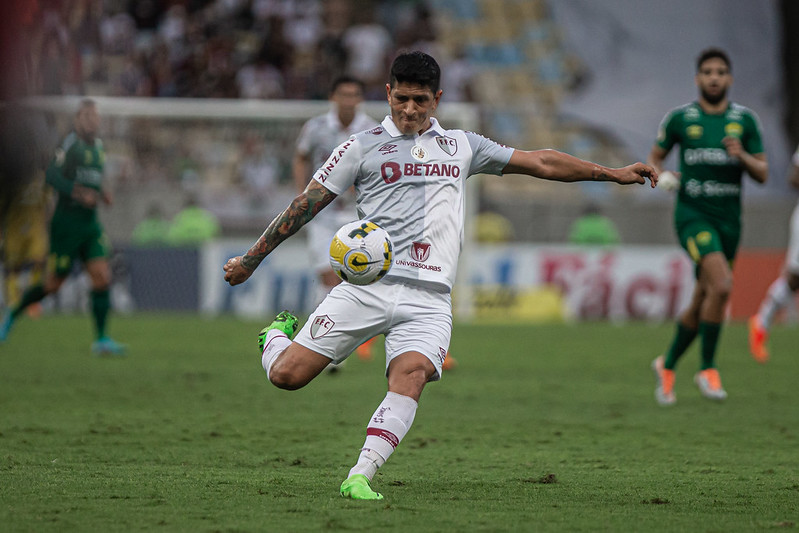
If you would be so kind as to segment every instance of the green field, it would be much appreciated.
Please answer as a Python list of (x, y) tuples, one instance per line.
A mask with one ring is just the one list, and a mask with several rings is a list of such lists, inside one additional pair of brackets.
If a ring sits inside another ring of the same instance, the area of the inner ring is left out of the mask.
[(172, 315), (115, 317), (111, 331), (132, 347), (129, 358), (94, 358), (87, 353), (91, 335), (88, 316), (22, 319), (0, 351), (0, 531), (676, 531), (744, 531), (799, 528), (799, 329), (777, 328), (773, 335), (773, 362), (760, 367), (747, 356), (744, 326), (731, 324), (722, 334), (720, 368), (729, 399), (720, 405), (701, 398), (691, 381), (699, 361), (695, 346), (678, 367), (677, 406), (663, 409), (655, 404), (649, 363), (669, 342), (672, 326), (624, 325), (456, 326), (451, 349), (461, 364), (425, 390), (412, 430), (376, 478), (374, 486), (386, 496), (380, 503), (342, 500), (337, 492), (363, 441), (366, 423), (385, 393), (382, 356), (368, 363), (353, 357), (339, 374), (321, 376), (302, 391), (278, 391), (265, 380), (255, 342), (259, 323)]

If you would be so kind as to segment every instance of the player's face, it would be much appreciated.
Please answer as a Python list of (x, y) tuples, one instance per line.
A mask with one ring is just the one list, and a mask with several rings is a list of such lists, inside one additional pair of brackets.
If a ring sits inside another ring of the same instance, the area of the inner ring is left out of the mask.
[(442, 93), (441, 89), (435, 95), (429, 87), (411, 83), (398, 83), (393, 88), (388, 84), (386, 85), (388, 101), (391, 109), (392, 120), (403, 135), (410, 135), (424, 131), (430, 127), (430, 118), (436, 109)]
[(337, 86), (330, 99), (336, 106), (341, 117), (351, 119), (355, 114), (357, 106), (360, 105), (363, 99), (363, 94), (358, 83), (342, 83)]
[(96, 106), (86, 106), (80, 110), (76, 118), (76, 130), (79, 135), (91, 139), (96, 137), (99, 132), (100, 126), (100, 116)]
[(721, 58), (710, 58), (702, 63), (696, 75), (695, 80), (698, 88), (703, 99), (712, 104), (716, 104), (722, 101), (726, 98), (727, 92), (732, 82), (732, 75), (726, 63)]

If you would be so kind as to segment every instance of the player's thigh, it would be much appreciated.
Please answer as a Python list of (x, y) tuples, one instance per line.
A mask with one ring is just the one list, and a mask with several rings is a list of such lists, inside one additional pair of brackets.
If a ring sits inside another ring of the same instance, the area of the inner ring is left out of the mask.
[(417, 352), (423, 354), (434, 366), (436, 371), (429, 380), (434, 381), (441, 378), (443, 363), (450, 344), (452, 329), (451, 297), (449, 293), (441, 293), (409, 285), (400, 285), (402, 288), (397, 298), (397, 303), (389, 331), (386, 336), (386, 349), (387, 371), (393, 359), (407, 352)]
[(345, 282), (334, 287), (311, 315), (295, 338), (295, 342), (338, 363), (345, 359), (361, 344), (367, 340), (386, 331), (387, 327), (387, 314), (392, 305), (393, 293), (389, 286), (383, 283), (377, 283), (367, 287), (360, 287)]
[(330, 364), (331, 359), (293, 341), (275, 361), (270, 371), (270, 378), (273, 382), (281, 380), (291, 389), (299, 388), (307, 384)]

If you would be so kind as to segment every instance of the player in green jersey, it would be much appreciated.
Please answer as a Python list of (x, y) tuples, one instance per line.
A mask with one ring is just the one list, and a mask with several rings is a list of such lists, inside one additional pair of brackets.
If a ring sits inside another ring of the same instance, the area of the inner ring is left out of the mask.
[(74, 121), (74, 131), (69, 134), (58, 149), (46, 173), (46, 181), (58, 192), (58, 201), (51, 223), (51, 240), (46, 279), (43, 283), (32, 286), (24, 293), (19, 304), (9, 310), (0, 326), (0, 342), (5, 340), (14, 322), (28, 305), (40, 301), (46, 296), (58, 291), (72, 270), (74, 259), (79, 258), (83, 263), (91, 281), (91, 306), (97, 337), (91, 348), (95, 354), (122, 355), (126, 349), (106, 335), (107, 318), (110, 310), (110, 289), (111, 277), (108, 259), (110, 246), (98, 219), (97, 208), (99, 201), (110, 204), (112, 200), (109, 192), (101, 187), (105, 158), (102, 142), (97, 136), (100, 126), (100, 117), (95, 101), (86, 98), (81, 103)]
[(727, 396), (715, 365), (715, 355), (725, 311), (732, 287), (732, 267), (741, 235), (741, 198), (742, 176), (745, 171), (757, 182), (764, 183), (768, 176), (768, 164), (763, 148), (758, 120), (754, 112), (728, 100), (727, 93), (733, 81), (729, 57), (721, 49), (711, 48), (702, 52), (697, 60), (695, 81), (700, 93), (697, 101), (670, 111), (661, 124), (657, 139), (647, 161), (661, 173), (665, 158), (675, 144), (679, 144), (680, 184), (674, 215), (674, 224), (680, 243), (696, 264), (696, 283), (690, 304), (678, 319), (676, 333), (666, 354), (655, 359), (652, 364), (657, 380), (656, 399), (662, 406), (675, 403), (674, 386), (676, 363), (697, 336), (701, 337), (701, 370), (693, 378), (702, 394), (709, 399), (722, 400)]

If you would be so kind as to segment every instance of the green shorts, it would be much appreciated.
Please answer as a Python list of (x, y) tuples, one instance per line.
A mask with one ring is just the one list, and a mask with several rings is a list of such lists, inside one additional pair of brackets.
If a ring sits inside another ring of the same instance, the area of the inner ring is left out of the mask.
[(741, 233), (739, 227), (733, 227), (707, 219), (693, 219), (679, 224), (677, 228), (677, 234), (681, 245), (687, 252), (694, 262), (698, 264), (699, 260), (706, 255), (713, 252), (722, 252), (731, 265), (736, 255)]
[(60, 217), (57, 212), (53, 217), (51, 224), (50, 256), (48, 265), (51, 271), (58, 277), (67, 277), (72, 269), (74, 260), (79, 259), (84, 262), (94, 259), (108, 257), (110, 253), (110, 244), (107, 237), (98, 221), (94, 220), (77, 222), (69, 217)]

